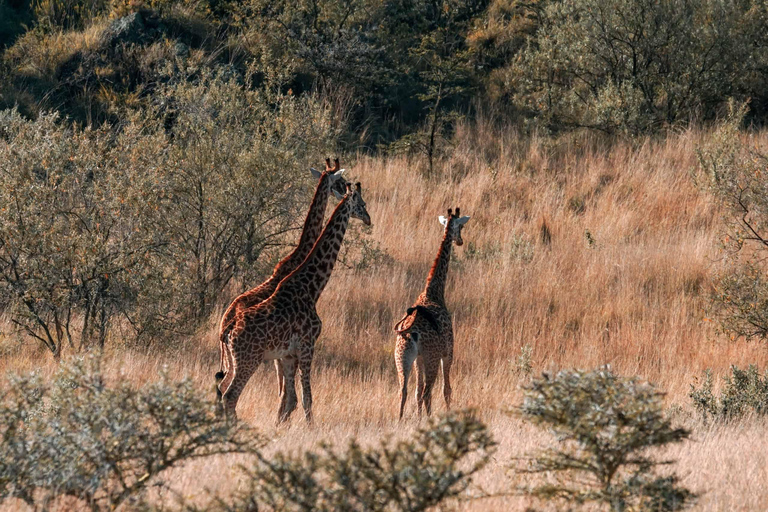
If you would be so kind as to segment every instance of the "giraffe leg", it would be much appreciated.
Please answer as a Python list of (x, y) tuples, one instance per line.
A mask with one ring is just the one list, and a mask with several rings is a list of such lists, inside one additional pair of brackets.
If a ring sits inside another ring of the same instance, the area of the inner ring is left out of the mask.
[(229, 347), (231, 357), (229, 371), (222, 385), (226, 384), (226, 387), (222, 386), (223, 391), (222, 404), (227, 417), (236, 420), (236, 406), (241, 394), (256, 368), (262, 359), (263, 353), (255, 352), (238, 351), (237, 335), (231, 336)]
[(407, 386), (410, 372), (414, 362), (418, 354), (417, 346), (411, 336), (417, 336), (413, 334), (407, 337), (399, 336), (397, 342), (395, 354), (395, 360), (400, 386), (400, 404), (399, 419), (402, 420), (407, 394)]
[(425, 384), (423, 394), (423, 400), (425, 409), (427, 416), (431, 416), (431, 400), (432, 390), (437, 377), (440, 359), (429, 359), (424, 363), (425, 375), (424, 374)]
[(221, 384), (228, 370), (228, 359), (226, 343), (226, 335), (219, 335), (220, 347), (220, 369), (215, 375), (215, 382), (217, 397), (217, 402), (221, 402), (222, 395), (221, 388)]
[(285, 399), (286, 401), (285, 393), (284, 372), (283, 365), (287, 364), (287, 358), (285, 359), (275, 359), (274, 363), (276, 372), (279, 402), (278, 419), (278, 423), (280, 422), (280, 418), (282, 417), (285, 406)]
[(419, 355), (416, 360), (415, 375), (417, 382), (416, 398), (417, 406), (418, 417), (421, 418), (423, 401), (423, 396), (425, 384), (425, 371), (423, 357)]
[(221, 348), (222, 354), (222, 365), (224, 368), (223, 372), (216, 373), (217, 387), (217, 401), (222, 404), (222, 408), (219, 412), (224, 412), (223, 405), (223, 394), (231, 385), (233, 377), (233, 369), (234, 365), (232, 352), (228, 342), (222, 344)]
[(310, 347), (306, 352), (302, 354), (299, 363), (299, 369), (301, 377), (302, 395), (302, 404), (305, 415), (305, 418), (308, 424), (312, 424), (312, 397), (310, 377), (313, 349)]
[(451, 403), (451, 397), (452, 391), (450, 383), (450, 373), (453, 360), (453, 355), (451, 350), (447, 356), (442, 359), (443, 387), (443, 392), (446, 405), (446, 409), (450, 409)]
[(283, 377), (283, 387), (278, 414), (278, 424), (286, 422), (297, 406), (297, 397), (295, 385), (295, 375), (297, 367), (297, 357), (289, 356), (280, 361), (281, 373)]

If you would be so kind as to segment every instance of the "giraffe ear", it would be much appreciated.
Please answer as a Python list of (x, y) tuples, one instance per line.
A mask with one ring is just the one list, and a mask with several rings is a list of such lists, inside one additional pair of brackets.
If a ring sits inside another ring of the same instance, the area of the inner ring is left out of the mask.
[(448, 219), (447, 218), (443, 216), (439, 216), (439, 222), (444, 226), (446, 226), (448, 221)]
[(342, 177), (342, 176), (345, 171), (345, 169), (341, 169), (335, 172), (331, 175), (334, 179), (334, 181)]
[(454, 221), (460, 226), (466, 224), (466, 223), (470, 218), (470, 216), (463, 216), (459, 218)]
[(322, 173), (314, 168), (310, 168), (310, 173), (311, 171), (312, 176), (318, 179), (321, 177)]
[(332, 189), (332, 191), (337, 200), (342, 200), (344, 197), (344, 195), (339, 193), (336, 189)]

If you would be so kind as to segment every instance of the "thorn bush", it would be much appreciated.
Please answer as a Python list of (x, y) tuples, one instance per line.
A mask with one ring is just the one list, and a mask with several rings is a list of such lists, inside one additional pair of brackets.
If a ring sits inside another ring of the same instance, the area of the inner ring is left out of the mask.
[(221, 454), (253, 452), (263, 445), (263, 439), (239, 424), (235, 425), (216, 418), (213, 405), (200, 398), (189, 381), (174, 383), (164, 378), (138, 391), (125, 383), (108, 386), (94, 356), (62, 365), (52, 381), (48, 384), (35, 374), (11, 378), (0, 407), (0, 504), (11, 498), (19, 498), (36, 509), (46, 510), (57, 504), (71, 507), (75, 504), (94, 511), (111, 510), (132, 500), (139, 500), (149, 485), (162, 485), (162, 472), (185, 461)]
[(560, 499), (572, 503), (596, 502), (614, 511), (641, 510), (665, 511), (680, 510), (692, 501), (694, 494), (679, 485), (679, 478), (673, 474), (659, 477), (654, 471), (654, 467), (672, 463), (655, 459), (648, 450), (685, 440), (689, 435), (689, 430), (673, 427), (663, 412), (661, 394), (651, 385), (633, 378), (620, 377), (605, 368), (589, 372), (577, 370), (562, 371), (553, 377), (545, 374), (527, 387), (524, 402), (519, 412), (528, 421), (551, 430), (559, 442), (556, 446), (519, 460), (518, 473), (549, 474), (552, 480), (522, 491), (544, 500)]

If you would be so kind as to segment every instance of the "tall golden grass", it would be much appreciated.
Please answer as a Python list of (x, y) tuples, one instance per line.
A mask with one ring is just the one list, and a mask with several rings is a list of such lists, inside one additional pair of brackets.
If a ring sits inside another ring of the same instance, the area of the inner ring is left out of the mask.
[[(488, 424), (501, 447), (494, 461), (476, 481), (490, 492), (510, 491), (523, 480), (508, 471), (510, 459), (544, 446), (551, 438), (505, 412), (519, 403), (526, 376), (518, 370), (517, 359), (528, 345), (534, 372), (609, 364), (619, 373), (640, 376), (657, 384), (675, 407), (677, 420), (694, 429), (693, 440), (668, 450), (685, 485), (701, 494), (698, 510), (758, 510), (768, 505), (768, 429), (759, 419), (728, 426), (705, 426), (697, 420), (688, 403), (689, 386), (707, 367), (722, 376), (731, 364), (767, 366), (768, 354), (763, 344), (726, 339), (706, 317), (712, 277), (719, 267), (718, 239), (720, 215), (712, 199), (695, 185), (689, 174), (697, 165), (695, 149), (709, 134), (692, 128), (663, 138), (613, 142), (587, 133), (559, 138), (520, 137), (513, 129), (501, 130), (488, 123), (460, 127), (453, 146), (435, 176), (424, 176), (421, 163), (401, 157), (379, 158), (359, 157), (349, 173), (360, 181), (374, 225), (367, 236), (390, 256), (362, 271), (337, 268), (317, 307), (324, 324), (313, 368), (315, 426), (307, 428), (299, 411), (287, 427), (274, 428), (277, 411), (276, 386), (271, 365), (265, 365), (253, 377), (239, 403), (238, 416), (274, 437), (270, 450), (301, 451), (327, 439), (340, 444), (353, 437), (369, 443), (387, 435), (402, 436), (412, 431), (416, 418), (397, 424), (397, 380), (393, 363), (393, 326), (420, 291), (443, 234), (437, 219), (449, 207), (460, 207), (471, 219), (463, 231), (465, 246), (455, 249), (445, 296), (454, 318), (455, 346), (453, 397), (455, 407), (474, 407)], [(153, 380), (164, 365), (174, 375), (191, 377), (213, 398), (213, 375), (218, 369), (216, 318), (208, 329), (179, 348), (156, 353), (121, 349), (115, 341), (106, 360), (110, 374), (142, 384)], [(174, 488), (187, 497), (204, 496), (203, 488), (224, 492), (233, 487), (237, 460), (216, 459), (174, 470)], [(50, 358), (30, 346), (9, 350), (0, 363), (0, 372), (41, 367), (50, 372)], [(526, 498), (510, 497), (461, 504), (462, 508), (477, 510), (516, 510), (532, 504)], [(434, 397), (438, 415), (444, 408), (439, 383)], [(414, 415), (411, 396), (405, 413)]]

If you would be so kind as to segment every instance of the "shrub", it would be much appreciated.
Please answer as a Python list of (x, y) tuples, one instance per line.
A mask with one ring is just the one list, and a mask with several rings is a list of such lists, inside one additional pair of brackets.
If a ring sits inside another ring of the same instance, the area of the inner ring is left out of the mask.
[(574, 503), (597, 502), (615, 511), (636, 510), (680, 510), (689, 504), (694, 496), (690, 491), (679, 486), (676, 475), (656, 476), (654, 467), (672, 462), (656, 460), (648, 453), (649, 449), (683, 441), (690, 434), (686, 429), (673, 427), (663, 413), (661, 395), (652, 385), (634, 379), (617, 376), (607, 368), (594, 371), (562, 371), (553, 378), (546, 374), (528, 386), (520, 412), (525, 419), (552, 430), (558, 441), (558, 446), (523, 459), (525, 463), (516, 469), (522, 473), (546, 473), (552, 475), (553, 481), (524, 490), (541, 499), (559, 499)]
[(719, 396), (715, 395), (711, 370), (707, 370), (701, 387), (696, 388), (695, 383), (691, 385), (690, 397), (696, 410), (700, 413), (705, 421), (710, 418), (714, 420), (729, 420), (739, 418), (751, 413), (761, 415), (768, 414), (768, 370), (761, 376), (756, 365), (749, 365), (745, 371), (732, 364), (731, 369), (732, 377), (724, 377), (723, 387)]
[(766, 268), (764, 255), (768, 249), (768, 237), (765, 227), (768, 222), (768, 176), (766, 172), (767, 156), (757, 148), (748, 146), (739, 130), (747, 111), (747, 105), (731, 102), (728, 116), (698, 150), (699, 166), (697, 178), (702, 186), (712, 193), (723, 208), (723, 228), (721, 238), (725, 264), (720, 273), (716, 276), (714, 292), (712, 296), (715, 315), (723, 331), (734, 336), (765, 339), (768, 335), (768, 281), (765, 277)]
[(162, 377), (160, 381), (139, 391), (124, 383), (108, 386), (94, 357), (62, 365), (50, 384), (34, 375), (10, 378), (0, 408), (0, 503), (11, 498), (21, 499), (31, 506), (46, 509), (56, 502), (83, 505), (92, 510), (112, 510), (129, 500), (139, 499), (148, 486), (162, 485), (162, 472), (185, 461), (227, 453), (250, 453), (262, 446), (262, 440), (244, 428), (216, 418), (214, 406), (198, 396), (189, 381), (174, 383)]
[(764, 39), (765, 5), (761, 2), (721, 2), (713, 0), (692, 3), (681, 0), (659, 2), (652, 0), (555, 0), (530, 3), (531, 16), (537, 20), (538, 28), (529, 45), (509, 67), (508, 80), (516, 103), (544, 121), (550, 128), (589, 127), (611, 132), (620, 131), (634, 133), (657, 129), (665, 125), (692, 119), (700, 114), (711, 118), (728, 95), (762, 95), (766, 75), (751, 64), (767, 59), (762, 46), (753, 44)]
[(194, 84), (185, 82), (157, 87), (155, 100), (124, 114), (125, 123), (118, 129), (68, 127), (53, 115), (43, 115), (34, 121), (25, 120), (15, 111), (0, 113), (0, 303), (18, 326), (58, 355), (63, 344), (78, 350), (95, 343), (103, 345), (113, 328), (125, 328), (128, 334), (151, 339), (167, 332), (190, 333), (210, 314), (225, 288), (234, 280), (257, 281), (271, 266), (272, 251), (285, 243), (285, 236), (301, 219), (296, 213), (305, 204), (297, 198), (310, 191), (309, 163), (332, 149), (344, 125), (331, 122), (332, 107), (310, 96), (298, 98), (265, 90), (253, 91), (233, 77), (201, 73)]
[(258, 510), (259, 505), (282, 511), (423, 511), (443, 504), (446, 500), (460, 496), (470, 485), (472, 476), (488, 462), (494, 450), (494, 443), (484, 425), (467, 411), (447, 415), (418, 430), (410, 440), (393, 443), (382, 442), (378, 448), (363, 448), (353, 440), (345, 452), (339, 453), (326, 445), (320, 453), (308, 452), (300, 456), (278, 455), (269, 460), (261, 456), (257, 464), (246, 471), (246, 485), (227, 501), (219, 500), (213, 509), (229, 512)]

